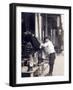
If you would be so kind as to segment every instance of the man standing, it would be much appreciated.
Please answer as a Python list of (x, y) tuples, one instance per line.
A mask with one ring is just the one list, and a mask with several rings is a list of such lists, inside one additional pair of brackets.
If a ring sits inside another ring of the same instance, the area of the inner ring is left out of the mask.
[(42, 48), (43, 46), (46, 56), (48, 56), (49, 60), (49, 71), (48, 75), (51, 76), (52, 76), (54, 64), (55, 58), (55, 51), (53, 43), (50, 41), (48, 37), (45, 37), (45, 42), (42, 44), (41, 45)]

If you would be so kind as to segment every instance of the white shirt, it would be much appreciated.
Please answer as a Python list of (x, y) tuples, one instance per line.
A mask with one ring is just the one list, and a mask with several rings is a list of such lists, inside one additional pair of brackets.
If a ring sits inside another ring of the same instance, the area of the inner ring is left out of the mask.
[(55, 53), (55, 51), (53, 43), (49, 40), (48, 41), (40, 45), (43, 46), (46, 53), (48, 54)]

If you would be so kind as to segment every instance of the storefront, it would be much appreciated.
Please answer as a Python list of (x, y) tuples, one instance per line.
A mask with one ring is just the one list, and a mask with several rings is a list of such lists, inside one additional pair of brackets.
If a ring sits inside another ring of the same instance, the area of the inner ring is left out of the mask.
[(54, 14), (45, 14), (35, 13), (37, 14), (33, 13), (22, 13), (22, 43), (27, 40), (24, 40), (24, 33), (28, 31), (35, 35), (35, 37), (39, 40), (40, 44), (42, 42), (44, 42), (44, 39), (47, 35), (53, 43), (57, 53), (61, 52), (62, 49), (63, 51), (63, 32), (62, 19), (63, 15), (60, 15), (56, 14), (58, 15)]

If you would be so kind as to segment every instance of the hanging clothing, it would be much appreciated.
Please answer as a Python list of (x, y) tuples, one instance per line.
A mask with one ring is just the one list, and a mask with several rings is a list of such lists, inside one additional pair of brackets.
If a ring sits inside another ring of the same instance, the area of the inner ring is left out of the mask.
[(31, 39), (32, 46), (33, 46), (35, 51), (38, 51), (40, 48), (40, 44), (36, 37), (34, 36), (32, 36)]

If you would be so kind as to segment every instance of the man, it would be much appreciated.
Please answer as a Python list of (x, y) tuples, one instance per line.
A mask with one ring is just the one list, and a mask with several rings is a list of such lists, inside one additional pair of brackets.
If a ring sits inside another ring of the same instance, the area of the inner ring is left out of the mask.
[(41, 45), (42, 48), (43, 46), (46, 56), (48, 56), (49, 60), (49, 71), (48, 75), (51, 76), (52, 76), (54, 64), (55, 58), (55, 51), (53, 43), (50, 41), (48, 37), (45, 37), (45, 42), (42, 44)]

